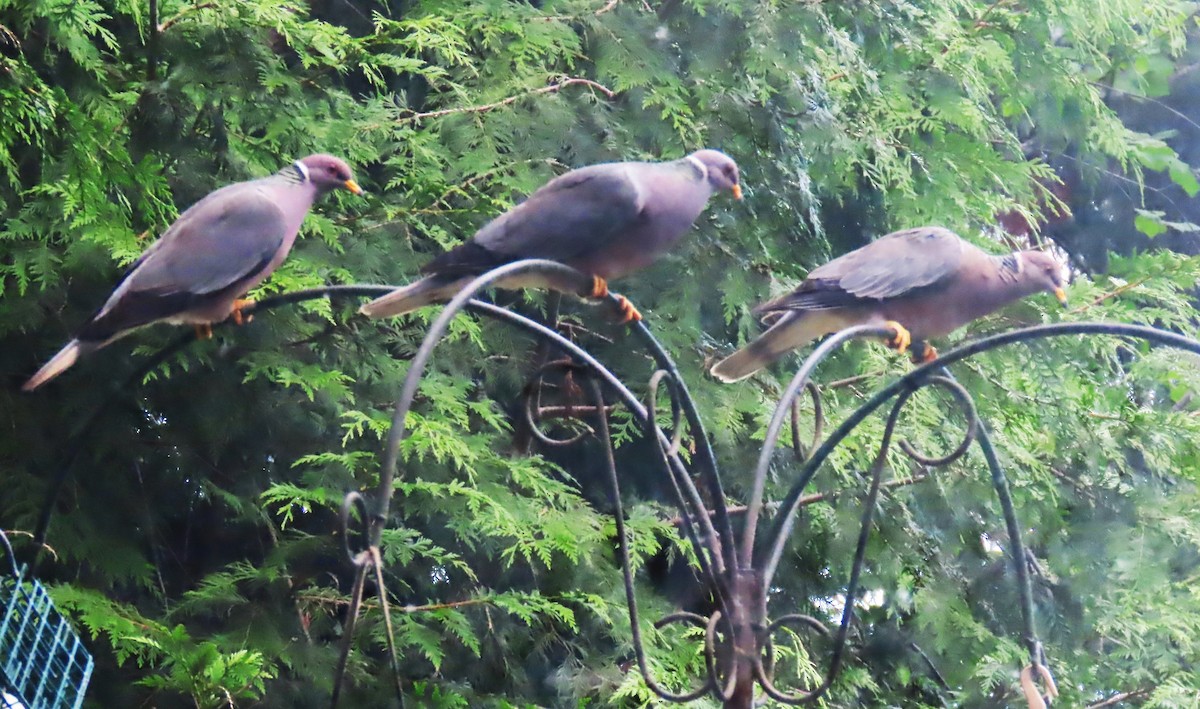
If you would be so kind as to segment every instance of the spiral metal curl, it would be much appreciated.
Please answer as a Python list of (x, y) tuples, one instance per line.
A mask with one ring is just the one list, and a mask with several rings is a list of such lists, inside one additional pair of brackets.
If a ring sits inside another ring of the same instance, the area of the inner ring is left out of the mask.
[(810, 443), (806, 446), (800, 441), (800, 401), (798, 397), (791, 399), (791, 429), (793, 450), (798, 460), (803, 461), (817, 446), (820, 442), (824, 424), (824, 415), (821, 394), (815, 383), (807, 382), (804, 387), (804, 391), (808, 393), (813, 404), (813, 433)]
[[(548, 362), (537, 368), (523, 389), (523, 413), (528, 431), (534, 439), (549, 447), (564, 447), (579, 442), (595, 431), (589, 427), (567, 438), (554, 438), (544, 431), (540, 424), (540, 406), (539, 402), (541, 386), (547, 374), (556, 371), (562, 371), (566, 375), (582, 371), (586, 371), (569, 359), (560, 359)], [(572, 407), (568, 406), (568, 417), (578, 420), (578, 416), (570, 416)]]

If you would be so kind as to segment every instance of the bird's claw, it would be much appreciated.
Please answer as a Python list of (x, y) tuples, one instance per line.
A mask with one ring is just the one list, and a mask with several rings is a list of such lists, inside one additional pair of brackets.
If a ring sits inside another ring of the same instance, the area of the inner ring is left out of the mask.
[(901, 354), (907, 351), (912, 342), (912, 338), (911, 334), (906, 328), (896, 321), (887, 321), (884, 326), (893, 330), (895, 334), (892, 338), (887, 339), (885, 343), (887, 346), (897, 350)]
[(195, 327), (196, 338), (199, 340), (205, 340), (212, 339), (213, 335), (212, 324), (197, 324)]
[(919, 348), (914, 346), (911, 350), (912, 354), (912, 360), (914, 364), (925, 364), (933, 361), (937, 359), (939, 354), (935, 348), (930, 344), (926, 342), (921, 342)]
[(608, 286), (606, 280), (602, 277), (593, 275), (593, 283), (590, 297), (599, 299), (607, 297), (609, 293)]
[(246, 314), (241, 311), (247, 308), (252, 308), (257, 303), (252, 299), (238, 299), (234, 301), (231, 316), (236, 325), (240, 326), (248, 323), (253, 320), (253, 314)]
[(621, 324), (640, 321), (644, 318), (636, 307), (626, 298), (618, 295), (617, 298), (617, 304), (622, 314)]

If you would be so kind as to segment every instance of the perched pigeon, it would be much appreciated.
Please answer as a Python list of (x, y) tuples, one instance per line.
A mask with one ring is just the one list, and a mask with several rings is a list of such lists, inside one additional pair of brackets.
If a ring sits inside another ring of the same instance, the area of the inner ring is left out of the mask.
[[(856, 325), (876, 325), (892, 327), (898, 335), (887, 343), (902, 352), (912, 343), (946, 335), (961, 326), (1035, 292), (1049, 291), (1065, 306), (1065, 267), (1045, 252), (1030, 250), (1003, 255), (990, 255), (941, 227), (924, 227), (894, 232), (813, 270), (794, 291), (754, 308), (774, 323), (763, 335), (711, 368), (714, 377), (729, 383), (748, 377), (787, 352), (823, 335)], [(926, 344), (923, 361), (935, 359), (936, 351)]]
[[(694, 223), (714, 191), (729, 190), (737, 200), (741, 198), (738, 168), (733, 160), (719, 151), (704, 149), (672, 162), (658, 163), (630, 162), (600, 164), (571, 171), (551, 180), (522, 203), (482, 227), (469, 241), (435, 258), (421, 270), (428, 276), (362, 306), (361, 312), (375, 318), (399, 315), (432, 303), (447, 300), (475, 276), (503, 264), (527, 258), (549, 259), (565, 264), (594, 277), (593, 298), (607, 295), (607, 281), (646, 266), (674, 245)], [(497, 284), (506, 288), (555, 285), (532, 279), (515, 279)], [(621, 300), (628, 321), (642, 318), (628, 301)]]
[(272, 273), (287, 255), (315, 198), (341, 186), (356, 194), (362, 193), (345, 161), (319, 153), (296, 162), (272, 176), (227, 186), (209, 194), (184, 212), (128, 270), (104, 305), (66, 346), (25, 383), (22, 390), (31, 391), (64, 372), (81, 356), (103, 347), (135, 329), (156, 322), (196, 325), (201, 334), (211, 335), (211, 325), (232, 316), (240, 324), (244, 318), (240, 310), (252, 302), (238, 299)]

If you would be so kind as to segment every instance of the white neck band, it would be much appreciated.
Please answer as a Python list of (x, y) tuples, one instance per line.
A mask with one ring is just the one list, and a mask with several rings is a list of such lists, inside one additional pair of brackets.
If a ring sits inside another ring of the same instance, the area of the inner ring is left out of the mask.
[(302, 180), (306, 182), (310, 180), (309, 172), (308, 168), (300, 161), (295, 161), (293, 165), (301, 176)]
[(709, 176), (709, 171), (707, 166), (699, 159), (693, 155), (689, 155), (684, 158), (688, 161), (700, 171), (703, 180), (707, 180)]

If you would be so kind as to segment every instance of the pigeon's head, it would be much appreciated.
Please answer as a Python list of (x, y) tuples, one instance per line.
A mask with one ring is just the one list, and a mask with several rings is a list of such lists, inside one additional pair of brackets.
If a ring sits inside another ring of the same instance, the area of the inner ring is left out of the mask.
[(736, 199), (742, 199), (742, 192), (740, 184), (738, 167), (734, 160), (720, 151), (709, 149), (703, 149), (688, 155), (688, 160), (701, 167), (704, 174), (714, 191), (730, 191)]
[(297, 161), (297, 168), (304, 175), (305, 179), (313, 184), (320, 194), (326, 193), (339, 188), (344, 188), (355, 194), (362, 194), (363, 190), (355, 181), (351, 170), (347, 163), (336, 157), (325, 154), (314, 154)]
[(1067, 277), (1067, 270), (1064, 264), (1047, 252), (1036, 250), (1021, 251), (1017, 255), (1021, 263), (1020, 274), (1029, 284), (1040, 290), (1053, 293), (1063, 306), (1067, 307), (1067, 297), (1064, 290)]

